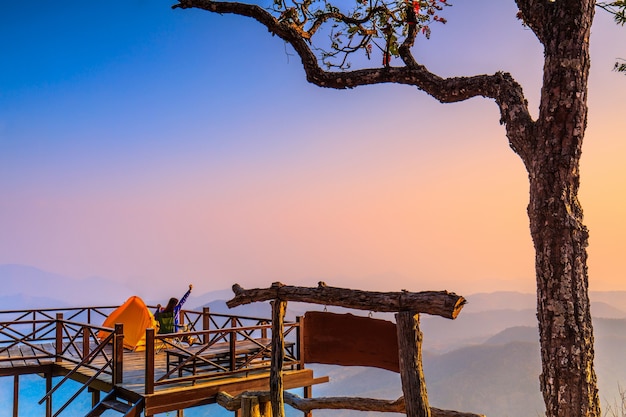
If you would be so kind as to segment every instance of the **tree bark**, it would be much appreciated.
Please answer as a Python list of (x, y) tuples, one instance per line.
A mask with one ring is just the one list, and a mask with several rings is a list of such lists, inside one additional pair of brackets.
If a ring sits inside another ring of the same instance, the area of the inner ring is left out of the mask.
[(601, 416), (593, 361), (594, 357), (592, 324), (588, 294), (587, 248), (588, 244), (588, 232), (582, 221), (583, 213), (577, 197), (579, 185), (579, 165), (587, 115), (587, 82), (589, 70), (589, 36), (593, 13), (593, 1), (558, 1), (552, 5), (546, 4), (542, 12), (544, 16), (532, 24), (545, 49), (544, 80), (536, 132), (535, 147), (532, 157), (525, 160), (530, 179), (530, 200), (528, 210), (531, 232), (536, 252), (537, 304), (542, 362), (542, 374), (540, 378), (547, 416)]

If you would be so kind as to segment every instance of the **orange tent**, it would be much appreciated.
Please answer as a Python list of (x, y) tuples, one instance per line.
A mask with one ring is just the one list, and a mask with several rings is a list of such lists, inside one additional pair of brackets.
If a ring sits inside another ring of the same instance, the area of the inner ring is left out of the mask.
[[(130, 350), (136, 351), (145, 349), (145, 332), (147, 328), (152, 328), (157, 329), (158, 325), (153, 315), (149, 310), (143, 300), (137, 296), (132, 296), (126, 302), (111, 313), (106, 319), (102, 325), (104, 327), (114, 328), (116, 324), (123, 324), (124, 342), (124, 347)], [(98, 337), (102, 339), (110, 334), (108, 331), (100, 331)]]

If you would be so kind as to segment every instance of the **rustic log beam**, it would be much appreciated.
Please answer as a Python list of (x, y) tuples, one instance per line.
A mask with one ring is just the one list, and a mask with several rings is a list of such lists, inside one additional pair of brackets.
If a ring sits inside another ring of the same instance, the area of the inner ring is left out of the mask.
[[(360, 411), (389, 412), (398, 413), (406, 413), (405, 406), (404, 397), (401, 397), (396, 400), (384, 400), (367, 398), (351, 397), (336, 397), (302, 398), (290, 392), (284, 392), (285, 403), (298, 410), (303, 412), (307, 412), (317, 409), (346, 409)], [(269, 392), (265, 391), (258, 391), (256, 392), (247, 392), (234, 397), (227, 393), (223, 392), (218, 393), (216, 398), (219, 405), (230, 411), (237, 411), (241, 406), (241, 395), (248, 395), (257, 396), (261, 402), (269, 399)], [(432, 407), (430, 409), (431, 417), (486, 417), (480, 414), (461, 412), (450, 410), (444, 410)]]
[(285, 285), (279, 282), (275, 282), (268, 288), (243, 289), (240, 285), (234, 284), (232, 289), (236, 296), (227, 302), (229, 308), (254, 302), (274, 300), (293, 301), (335, 306), (377, 312), (391, 312), (410, 311), (441, 316), (445, 318), (453, 319), (457, 317), (466, 301), (463, 297), (446, 291), (435, 291), (411, 292), (404, 290), (397, 292), (378, 292), (357, 290), (327, 286), (324, 282), (319, 282), (317, 288), (290, 286)]

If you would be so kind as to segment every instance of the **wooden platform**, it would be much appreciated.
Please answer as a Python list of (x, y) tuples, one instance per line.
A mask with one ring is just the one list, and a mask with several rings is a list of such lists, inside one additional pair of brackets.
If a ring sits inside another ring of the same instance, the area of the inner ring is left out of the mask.
[[(144, 414), (148, 416), (160, 413), (215, 403), (215, 397), (220, 391), (235, 395), (245, 391), (269, 390), (269, 370), (246, 370), (233, 374), (225, 375), (207, 372), (202, 379), (186, 380), (156, 386), (153, 394), (145, 394), (145, 373), (146, 355), (145, 351), (136, 352), (125, 350), (123, 356), (123, 382), (115, 387), (117, 391), (124, 393), (130, 399), (144, 399)], [(51, 342), (38, 345), (17, 345), (0, 354), (0, 376), (35, 374), (58, 376), (68, 375), (77, 365), (73, 362), (64, 360), (59, 362), (54, 360), (55, 346)], [(290, 389), (309, 386), (329, 381), (327, 377), (315, 378), (311, 369), (294, 369), (284, 371), (285, 389)], [(164, 350), (155, 354), (154, 360), (155, 378), (158, 379), (167, 374), (167, 355), (181, 355), (172, 351)], [(92, 363), (94, 369), (82, 367), (70, 378), (84, 384), (95, 374), (97, 369), (104, 363), (104, 359), (96, 358)], [(88, 385), (93, 390), (105, 393), (114, 389), (111, 375), (101, 374)], [(207, 349), (207, 355), (211, 355), (213, 350), (223, 356), (224, 347), (220, 345)], [(194, 345), (191, 350), (196, 351), (201, 350), (201, 345)], [(81, 359), (77, 355), (76, 362)]]

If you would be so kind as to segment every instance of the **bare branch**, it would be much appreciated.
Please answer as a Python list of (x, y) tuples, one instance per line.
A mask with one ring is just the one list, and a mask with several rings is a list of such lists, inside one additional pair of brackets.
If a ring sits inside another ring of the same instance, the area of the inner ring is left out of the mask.
[[(492, 75), (483, 75), (443, 78), (431, 72), (424, 66), (417, 63), (410, 51), (416, 35), (416, 30), (409, 25), (408, 36), (400, 48), (400, 54), (406, 66), (362, 69), (339, 72), (323, 70), (311, 47), (309, 34), (297, 24), (286, 20), (281, 21), (259, 6), (241, 3), (204, 0), (181, 0), (174, 8), (198, 8), (220, 14), (235, 14), (252, 18), (267, 27), (270, 32), (278, 36), (293, 47), (301, 59), (308, 81), (321, 87), (340, 89), (354, 88), (360, 86), (387, 83), (394, 83), (415, 86), (443, 103), (459, 102), (478, 96), (494, 99), (499, 106), (501, 117), (501, 123), (505, 124), (511, 147), (526, 161), (531, 144), (527, 143), (529, 135), (520, 136), (512, 132), (532, 132), (534, 125), (521, 86), (507, 73), (498, 72)], [(538, 3), (533, 0), (517, 0), (518, 4), (527, 3)]]

